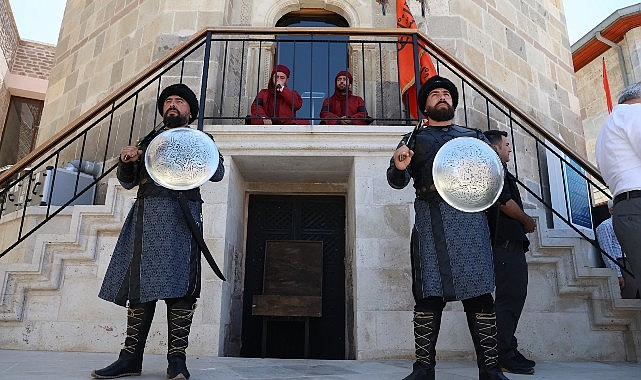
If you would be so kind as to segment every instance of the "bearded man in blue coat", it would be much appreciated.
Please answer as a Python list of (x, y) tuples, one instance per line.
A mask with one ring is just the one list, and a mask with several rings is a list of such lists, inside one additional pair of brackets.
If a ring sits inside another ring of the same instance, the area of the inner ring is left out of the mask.
[[(136, 200), (125, 221), (118, 239), (99, 294), (100, 298), (128, 308), (126, 338), (117, 360), (107, 367), (91, 371), (92, 378), (107, 379), (128, 376), (137, 376), (141, 374), (144, 348), (158, 300), (164, 300), (167, 307), (168, 329), (167, 378), (174, 380), (187, 380), (190, 376), (186, 366), (186, 350), (194, 312), (201, 288), (202, 202), (199, 188), (177, 191), (166, 188), (154, 182), (147, 171), (144, 162), (144, 153), (149, 141), (135, 146), (122, 147), (117, 168), (117, 177), (122, 186), (128, 190), (138, 186)], [(163, 90), (157, 100), (157, 108), (163, 119), (162, 131), (174, 128), (185, 128), (196, 119), (199, 109), (198, 101), (193, 91), (184, 84), (173, 84)], [(218, 166), (210, 181), (219, 182), (224, 176), (223, 156), (219, 154)]]
[(486, 215), (482, 212), (463, 212), (453, 207), (443, 200), (436, 190), (432, 170), (436, 153), (447, 142), (458, 137), (474, 137), (489, 143), (481, 131), (453, 124), (454, 112), (458, 103), (458, 89), (449, 79), (434, 75), (424, 83), (419, 92), (418, 104), (426, 119), (421, 121), (413, 132), (404, 136), (394, 153), (387, 171), (387, 181), (392, 188), (403, 189), (412, 179), (416, 194), (414, 203), (415, 221), (410, 244), (412, 271), (412, 288), (415, 301), (414, 314), (414, 329), (416, 357), (412, 373), (403, 380), (435, 380), (436, 343), (440, 328), (443, 308), (449, 301), (462, 301), (476, 354), (480, 380), (507, 380), (497, 363), (497, 333), (494, 303), (491, 293), (495, 287), (490, 236)]

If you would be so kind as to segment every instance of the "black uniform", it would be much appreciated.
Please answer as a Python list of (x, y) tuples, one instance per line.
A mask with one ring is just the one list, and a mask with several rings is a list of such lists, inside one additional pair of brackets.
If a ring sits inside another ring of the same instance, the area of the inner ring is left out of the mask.
[[(495, 279), (496, 283), (495, 304), (495, 311), (497, 320), (499, 361), (503, 361), (514, 357), (517, 347), (517, 341), (514, 335), (527, 296), (528, 270), (525, 254), (528, 250), (529, 242), (521, 223), (500, 211), (497, 204), (487, 211), (489, 225), (492, 232), (493, 242)], [(505, 166), (505, 176), (503, 189), (498, 201), (503, 206), (511, 199), (523, 210), (523, 205), (515, 179)]]
[[(398, 189), (405, 187), (412, 178), (417, 197), (414, 204), (416, 213), (415, 224), (412, 234), (412, 261), (414, 298), (418, 302), (429, 297), (438, 297), (444, 301), (465, 300), (488, 294), (494, 290), (494, 278), (492, 266), (492, 258), (487, 219), (482, 212), (468, 213), (455, 209), (444, 201), (435, 190), (432, 169), (436, 152), (447, 142), (458, 137), (474, 137), (487, 142), (485, 136), (479, 131), (455, 125), (444, 127), (421, 127), (408, 143), (414, 152), (413, 158), (408, 168), (404, 171), (397, 170), (392, 159), (387, 172), (387, 179), (391, 187)], [(407, 142), (409, 135), (405, 135), (402, 141)]]

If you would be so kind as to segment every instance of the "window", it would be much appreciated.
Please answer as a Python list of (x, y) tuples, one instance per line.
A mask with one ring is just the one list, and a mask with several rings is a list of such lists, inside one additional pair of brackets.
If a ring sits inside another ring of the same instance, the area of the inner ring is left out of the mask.
[[(339, 71), (348, 69), (348, 38), (343, 36), (278, 36), (278, 43), (276, 51), (275, 64), (283, 64), (289, 67), (292, 74), (289, 80), (288, 85), (297, 91), (303, 99), (303, 104), (296, 117), (309, 119), (311, 124), (319, 124), (318, 119), (323, 100), (333, 94), (335, 85), (334, 80), (335, 76)], [(347, 27), (348, 23), (345, 19), (334, 13), (319, 9), (306, 9), (283, 16), (277, 23), (276, 27), (309, 27), (313, 28), (334, 27)], [(314, 45), (308, 41), (316, 41)], [(318, 43), (320, 40), (327, 43)]]
[(2, 132), (2, 137), (0, 141), (0, 167), (14, 164), (29, 153), (34, 147), (38, 131), (44, 103), (42, 100), (38, 100), (12, 96), (10, 99), (9, 108)]

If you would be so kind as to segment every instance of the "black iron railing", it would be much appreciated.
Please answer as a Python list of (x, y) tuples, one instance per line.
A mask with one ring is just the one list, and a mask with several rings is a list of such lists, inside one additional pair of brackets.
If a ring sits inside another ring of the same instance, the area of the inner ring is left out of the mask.
[[(69, 206), (81, 203), (101, 202), (97, 188), (115, 168), (121, 147), (133, 143), (160, 122), (155, 100), (163, 86), (178, 82), (186, 83), (199, 94), (200, 106), (196, 127), (202, 130), (204, 125), (221, 124), (227, 125), (252, 123), (250, 106), (258, 91), (266, 86), (274, 64), (287, 63), (293, 73), (288, 84), (303, 95), (303, 108), (297, 112), (297, 122), (304, 124), (320, 124), (319, 112), (323, 97), (332, 95), (334, 76), (338, 70), (350, 70), (354, 77), (353, 93), (364, 98), (370, 117), (368, 128), (374, 129), (379, 125), (413, 125), (418, 121), (411, 117), (400, 92), (396, 49), (399, 35), (410, 42), (414, 52), (427, 50), (439, 74), (453, 80), (459, 88), (460, 98), (456, 119), (458, 123), (483, 130), (501, 129), (509, 132), (514, 154), (509, 167), (525, 190), (531, 203), (538, 202), (547, 210), (549, 227), (559, 222), (569, 226), (597, 247), (594, 239), (584, 233), (593, 228), (589, 215), (593, 191), (610, 197), (596, 168), (468, 68), (417, 31), (409, 29), (283, 28), (241, 30), (228, 28), (203, 30), (177, 47), (168, 55), (127, 83), (0, 175), (0, 204), (2, 211), (0, 218), (15, 223), (16, 241), (5, 241), (0, 258)], [(42, 211), (34, 220), (29, 219), (28, 207), (40, 207)], [(417, 81), (419, 77), (419, 59), (415, 58), (414, 65)]]

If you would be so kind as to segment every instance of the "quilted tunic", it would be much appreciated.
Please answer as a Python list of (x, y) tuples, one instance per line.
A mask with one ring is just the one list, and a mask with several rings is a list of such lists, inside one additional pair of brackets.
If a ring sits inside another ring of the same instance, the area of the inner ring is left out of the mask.
[[(471, 136), (487, 141), (481, 132), (454, 125), (447, 127), (423, 127), (416, 132), (413, 140), (407, 144), (414, 152), (410, 166), (404, 171), (397, 170), (392, 159), (387, 172), (388, 183), (394, 188), (402, 189), (413, 179), (417, 195), (414, 205), (416, 215), (411, 244), (412, 271), (414, 296), (417, 301), (430, 296), (442, 297), (446, 301), (467, 299), (492, 292), (494, 288), (494, 277), (489, 230), (486, 215), (482, 212), (468, 213), (455, 209), (444, 201), (434, 189), (431, 171), (435, 155), (440, 147), (448, 141), (456, 137)], [(403, 137), (404, 143), (409, 139), (409, 134)]]
[[(155, 184), (146, 171), (144, 164), (139, 160), (132, 163), (119, 162), (117, 176), (123, 187), (130, 189), (138, 185), (137, 198), (125, 221), (118, 239), (99, 294), (100, 298), (126, 307), (127, 302), (136, 303), (162, 299), (182, 297), (188, 295), (199, 297), (200, 291), (201, 269), (200, 250), (188, 226), (177, 198), (177, 192)], [(191, 215), (198, 227), (202, 232), (202, 201), (199, 188), (183, 191), (186, 198)], [(220, 155), (219, 165), (211, 181), (220, 181), (224, 174), (223, 159)]]

